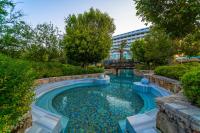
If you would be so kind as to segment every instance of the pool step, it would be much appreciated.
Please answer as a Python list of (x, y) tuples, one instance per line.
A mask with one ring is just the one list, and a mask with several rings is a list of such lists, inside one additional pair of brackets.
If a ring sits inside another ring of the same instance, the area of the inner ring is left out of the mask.
[[(157, 129), (154, 128), (150, 128), (142, 131), (142, 132), (140, 132), (140, 133), (158, 133)], [(139, 132), (138, 132), (139, 133)]]
[(126, 133), (126, 120), (120, 120), (118, 123), (118, 127), (119, 125), (118, 129), (118, 133)]
[(127, 116), (126, 125), (126, 130), (130, 133), (156, 133), (158, 132), (156, 128), (156, 117), (157, 111), (155, 108), (155, 110), (148, 112), (144, 114), (139, 114), (134, 116), (128, 117)]
[(26, 133), (60, 133), (62, 131), (61, 122), (61, 117), (50, 112), (48, 112), (45, 110), (36, 106), (32, 106), (32, 118), (33, 122), (32, 123), (32, 127), (27, 130)]

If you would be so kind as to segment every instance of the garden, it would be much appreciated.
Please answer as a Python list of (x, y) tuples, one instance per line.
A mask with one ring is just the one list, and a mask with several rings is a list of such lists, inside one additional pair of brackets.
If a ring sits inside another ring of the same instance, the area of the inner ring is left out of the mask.
[[(65, 22), (66, 26), (66, 30), (63, 36), (57, 27), (51, 23), (47, 23), (39, 24), (34, 27), (23, 21), (23, 13), (15, 9), (16, 3), (9, 0), (1, 0), (0, 3), (0, 111), (0, 132), (11, 132), (14, 127), (20, 122), (23, 115), (30, 111), (30, 105), (35, 100), (34, 93), (35, 81), (36, 79), (62, 76), (101, 73), (105, 72), (103, 66), (95, 65), (102, 62), (109, 57), (109, 53), (112, 45), (112, 35), (115, 30), (114, 20), (108, 14), (93, 8), (78, 15), (72, 14), (66, 17)], [(183, 55), (189, 57), (200, 56), (200, 4), (197, 0), (189, 1), (179, 1), (175, 3), (169, 0), (160, 2), (150, 1), (135, 0), (137, 14), (145, 23), (151, 23), (150, 32), (142, 39), (137, 40), (131, 45), (132, 61), (141, 63), (136, 65), (136, 69), (154, 70), (155, 75), (160, 75), (180, 81), (183, 88), (184, 95), (195, 105), (200, 106), (200, 62), (194, 62), (181, 63), (176, 61), (175, 56)]]
[[(99, 10), (91, 8), (89, 11), (77, 16), (73, 14), (69, 16), (65, 19), (66, 27), (66, 34), (61, 37), (61, 33), (57, 27), (50, 23), (39, 24), (34, 27), (26, 23), (22, 18), (24, 15), (21, 11), (15, 10), (16, 3), (9, 0), (0, 0), (0, 21), (1, 19), (0, 28), (0, 111), (0, 132), (10, 132), (17, 126), (24, 116), (30, 109), (31, 103), (35, 100), (34, 93), (35, 81), (36, 79), (52, 77), (99, 73), (105, 72), (102, 66), (99, 67), (94, 64), (100, 62), (108, 56), (112, 41), (111, 35), (114, 31), (115, 27), (113, 20), (107, 13), (103, 13)], [(95, 28), (97, 23), (99, 24), (97, 29)], [(95, 37), (98, 33), (99, 38)], [(89, 28), (82, 28), (87, 27)]]

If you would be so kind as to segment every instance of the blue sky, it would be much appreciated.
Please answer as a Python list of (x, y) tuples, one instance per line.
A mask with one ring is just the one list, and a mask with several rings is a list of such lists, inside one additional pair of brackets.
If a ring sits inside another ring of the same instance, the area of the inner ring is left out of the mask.
[(25, 17), (24, 16), (25, 21), (34, 26), (39, 23), (50, 22), (51, 22), (57, 26), (60, 30), (64, 32), (65, 30), (64, 18), (65, 18), (70, 14), (76, 14), (81, 13), (88, 10), (91, 7), (100, 9), (103, 12), (107, 12), (114, 20), (116, 27), (116, 29), (114, 35), (146, 27), (142, 21), (136, 16), (136, 11), (135, 6), (133, 0), (12, 0), (15, 2), (19, 2), (17, 5), (17, 9), (21, 9), (24, 13)]

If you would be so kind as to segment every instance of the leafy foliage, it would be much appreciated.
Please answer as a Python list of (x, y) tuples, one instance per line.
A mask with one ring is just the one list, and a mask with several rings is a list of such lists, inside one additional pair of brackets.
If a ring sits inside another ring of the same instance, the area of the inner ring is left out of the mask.
[(192, 69), (199, 68), (200, 68), (200, 64), (198, 63), (188, 63), (184, 64), (180, 64), (169, 66), (160, 66), (158, 67), (154, 70), (155, 74), (163, 76), (174, 79), (180, 80), (183, 75), (188, 72), (192, 70)]
[(33, 37), (30, 43), (28, 43), (28, 44), (23, 55), (23, 58), (35, 61), (59, 61), (67, 59), (64, 56), (64, 51), (61, 45), (60, 32), (57, 27), (50, 23), (50, 24), (45, 23), (43, 24), (38, 24), (34, 30), (33, 31)]
[(31, 60), (36, 61), (59, 61), (66, 62), (66, 57), (65, 59), (64, 51), (61, 45), (61, 41), (60, 34), (58, 28), (51, 24), (43, 23), (45, 24), (38, 24), (34, 29), (29, 25), (22, 21), (20, 21), (13, 25), (14, 26), (7, 27), (7, 29), (4, 33), (0, 38), (0, 52), (15, 58), (19, 58)]
[(74, 75), (89, 74), (96, 73), (100, 73), (104, 72), (104, 69), (102, 68), (94, 67), (90, 66), (86, 69), (79, 66), (75, 66), (71, 65), (58, 63), (52, 62), (45, 62), (47, 63), (41, 62), (30, 62), (31, 65), (34, 71), (36, 72), (37, 78), (43, 78), (52, 77), (61, 76)]
[(108, 14), (100, 12), (99, 10), (91, 8), (89, 12), (85, 12), (82, 14), (74, 15), (70, 15), (66, 20), (66, 34), (64, 37), (64, 44), (66, 49), (67, 57), (67, 58), (73, 62), (79, 63), (83, 66), (87, 65), (91, 63), (96, 63), (102, 60), (108, 56), (110, 48), (111, 48), (112, 41), (111, 36), (115, 29), (115, 27), (113, 23), (113, 21)]
[(20, 58), (21, 54), (25, 52), (25, 50), (28, 46), (33, 40), (33, 35), (34, 35), (32, 30), (31, 27), (24, 22), (22, 21), (20, 21), (13, 25), (14, 26), (7, 27), (7, 29), (1, 37), (0, 40), (0, 52), (5, 54), (11, 56), (11, 57)]
[(198, 30), (193, 33), (187, 35), (183, 40), (179, 41), (180, 45), (181, 46), (179, 46), (182, 52), (183, 53), (188, 56), (192, 56), (199, 55), (200, 51), (200, 30)]
[(174, 49), (172, 43), (172, 42), (169, 37), (169, 36), (166, 35), (164, 31), (160, 30), (161, 29), (152, 28), (149, 34), (148, 33), (144, 39), (145, 40), (138, 40), (134, 42), (133, 43), (131, 49), (133, 57), (133, 59), (137, 59), (136, 60), (144, 63), (149, 65), (151, 64), (157, 66), (157, 65), (161, 65), (168, 64), (170, 61), (174, 53)]
[(20, 117), (22, 117), (30, 108), (30, 103), (31, 105), (33, 98), (34, 94), (33, 96), (32, 86), (34, 78), (34, 74), (29, 64), (23, 61), (10, 59), (2, 55), (0, 55), (0, 111), (0, 131), (6, 132), (10, 132), (11, 128), (19, 122)]
[(120, 44), (119, 43), (119, 47), (114, 49), (116, 51), (120, 53), (120, 61), (121, 63), (123, 59), (123, 55), (126, 50), (125, 49), (127, 45), (127, 41), (126, 40), (122, 40)]
[(14, 1), (8, 0), (1, 0), (0, 3), (0, 37), (4, 31), (8, 26), (13, 24), (17, 22), (18, 20), (22, 15), (21, 11), (17, 11), (13, 10), (15, 9), (15, 3), (12, 2)]
[(133, 60), (136, 60), (141, 62), (145, 62), (145, 40), (144, 39), (141, 39), (137, 40), (134, 42), (133, 43), (131, 46), (132, 56)]
[(169, 36), (177, 38), (183, 37), (189, 33), (193, 32), (196, 28), (200, 26), (200, 20), (199, 22), (200, 16), (200, 1), (198, 0), (134, 0), (136, 4), (137, 14), (137, 15), (141, 17), (143, 21), (149, 22), (164, 29), (165, 29), (166, 33), (171, 35)]
[(197, 68), (187, 73), (183, 76), (181, 82), (182, 80), (183, 90), (184, 88), (184, 93), (192, 103), (197, 104), (199, 107), (200, 105), (200, 67), (198, 68)]

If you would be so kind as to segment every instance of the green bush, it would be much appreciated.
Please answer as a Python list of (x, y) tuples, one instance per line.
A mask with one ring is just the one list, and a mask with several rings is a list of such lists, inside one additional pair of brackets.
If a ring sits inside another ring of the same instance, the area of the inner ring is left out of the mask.
[(45, 78), (50, 77), (63, 76), (74, 75), (89, 74), (96, 73), (100, 73), (104, 72), (104, 70), (103, 68), (99, 68), (91, 66), (90, 66), (87, 68), (83, 68), (79, 66), (76, 66), (65, 64), (50, 62), (31, 62), (32, 67), (35, 72), (36, 72), (37, 76), (37, 78)]
[(199, 107), (200, 105), (200, 67), (199, 67), (195, 69), (194, 69), (190, 72), (187, 73), (183, 75), (181, 82), (182, 80), (182, 82), (184, 93), (192, 103), (197, 104)]
[(196, 67), (200, 67), (200, 63), (188, 63), (184, 64), (180, 64), (169, 66), (161, 66), (157, 67), (154, 71), (156, 75), (159, 75), (167, 77), (174, 79), (180, 80), (183, 75), (191, 70)]
[(34, 94), (33, 95), (32, 87), (34, 79), (34, 74), (30, 66), (27, 62), (19, 60), (15, 60), (7, 57), (0, 54), (0, 131), (5, 132), (9, 132), (12, 128), (12, 126), (14, 126), (18, 123), (20, 118), (30, 109), (30, 104), (32, 103)]

